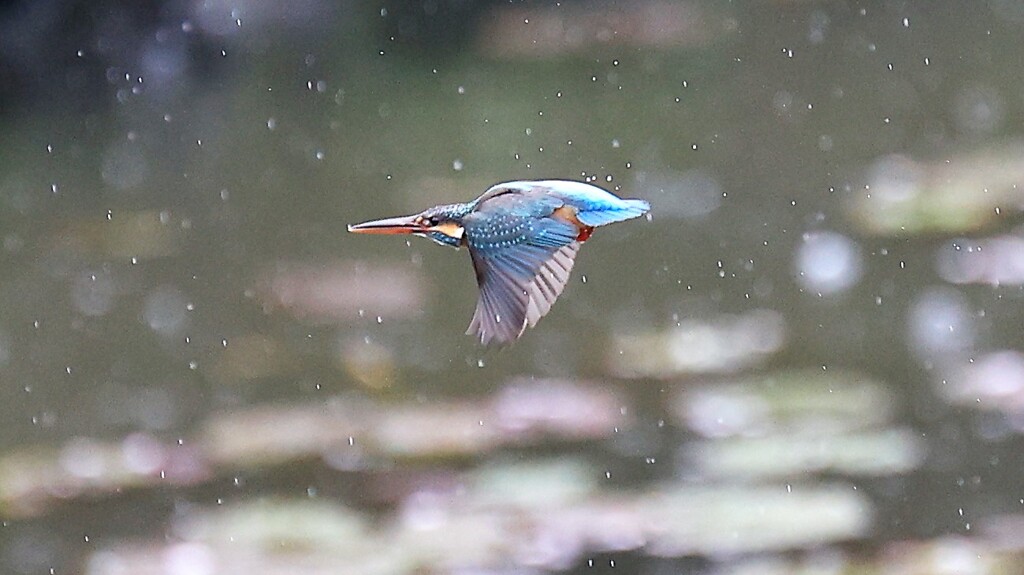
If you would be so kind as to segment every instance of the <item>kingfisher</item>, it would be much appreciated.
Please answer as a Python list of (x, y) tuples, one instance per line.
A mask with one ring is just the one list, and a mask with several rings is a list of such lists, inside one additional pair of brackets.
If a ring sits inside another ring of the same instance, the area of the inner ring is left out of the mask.
[(588, 183), (564, 180), (536, 180), (498, 183), (470, 202), (436, 206), (414, 215), (375, 220), (348, 226), (348, 231), (363, 234), (409, 234), (426, 237), (442, 245), (458, 248), (466, 247), (471, 257), (479, 289), (479, 297), (467, 333), (476, 337), (483, 345), (512, 343), (550, 311), (551, 307), (566, 286), (579, 249), (597, 227), (642, 216), (650, 210), (648, 202), (638, 199), (623, 199), (600, 187)]

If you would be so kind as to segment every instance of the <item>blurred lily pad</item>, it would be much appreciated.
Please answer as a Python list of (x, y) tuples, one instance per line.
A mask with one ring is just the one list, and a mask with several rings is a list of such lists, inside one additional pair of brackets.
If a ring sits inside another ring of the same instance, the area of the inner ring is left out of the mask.
[(122, 573), (147, 574), (186, 573), (195, 575), (230, 573), (261, 575), (295, 573), (326, 573), (382, 575), (404, 572), (403, 556), (386, 547), (386, 542), (372, 536), (364, 519), (354, 512), (345, 508), (306, 500), (264, 500), (239, 505), (197, 510), (178, 519), (173, 526), (173, 542), (162, 545), (125, 543), (93, 554), (87, 562), (85, 572), (93, 575)]
[(469, 402), (456, 402), (428, 405), (396, 406), (378, 414), (369, 437), (373, 445), (382, 452), (392, 456), (412, 457), (466, 455), (488, 451), (501, 441), (499, 428), (488, 424), (489, 412), (485, 406)]
[(188, 573), (357, 573), (460, 572), (503, 567), (567, 569), (587, 553), (632, 550), (663, 556), (738, 554), (808, 548), (863, 537), (870, 526), (871, 506), (859, 493), (843, 485), (808, 486), (698, 487), (667, 483), (650, 490), (612, 493), (596, 488), (600, 470), (577, 460), (546, 463), (499, 465), (477, 474), (464, 491), (422, 499), (375, 526), (344, 507), (324, 501), (280, 500), (195, 510), (175, 521), (173, 541), (165, 543), (124, 543), (95, 552), (86, 571), (92, 575), (148, 571), (153, 565), (166, 565), (169, 556), (180, 551), (182, 564), (192, 566)]
[(553, 439), (569, 440), (606, 438), (631, 422), (623, 413), (624, 401), (607, 388), (563, 380), (522, 381), (515, 383), (494, 397), (477, 400), (438, 401), (424, 404), (388, 404), (350, 397), (339, 397), (326, 404), (263, 407), (214, 416), (209, 421), (200, 439), (211, 457), (218, 462), (256, 466), (279, 463), (291, 459), (323, 457), (352, 464), (353, 460), (344, 453), (360, 457), (364, 454), (380, 458), (428, 458), (462, 456), (484, 453), (501, 445), (518, 445)]
[[(339, 469), (355, 470), (398, 459), (432, 459), (479, 456), (502, 446), (522, 446), (547, 441), (572, 441), (608, 437), (631, 422), (623, 413), (624, 401), (606, 388), (569, 381), (522, 380), (496, 396), (473, 401), (458, 400), (396, 405), (350, 396), (301, 405), (268, 405), (234, 412), (214, 413), (193, 437), (171, 446), (148, 436), (133, 435), (120, 442), (79, 438), (58, 449), (34, 446), (0, 456), (0, 512), (8, 516), (38, 515), (58, 501), (115, 492), (124, 488), (196, 483), (233, 469), (278, 466), (294, 461), (320, 459)], [(551, 406), (555, 401), (571, 401), (573, 405)]]
[(952, 403), (980, 410), (998, 412), (1011, 416), (1017, 431), (1024, 431), (1024, 383), (1024, 353), (1014, 350), (997, 350), (981, 354), (972, 361), (950, 366), (942, 370), (942, 379), (936, 387), (938, 392)]
[(294, 460), (318, 457), (327, 450), (354, 442), (354, 438), (365, 433), (368, 423), (364, 416), (363, 401), (332, 401), (326, 404), (282, 406), (265, 406), (229, 413), (214, 414), (206, 423), (197, 440), (213, 463), (236, 467), (268, 466)]
[(964, 537), (949, 536), (925, 541), (906, 541), (889, 544), (882, 562), (885, 574), (908, 575), (956, 573), (987, 574), (1022, 574), (1020, 557), (994, 552), (986, 541), (969, 539)]
[[(478, 33), (477, 49), (490, 55), (507, 58), (551, 58), (577, 53), (586, 53), (602, 46), (628, 47), (655, 46), (664, 48), (681, 47), (704, 47), (727, 35), (735, 27), (728, 25), (729, 18), (706, 5), (693, 2), (666, 2), (662, 0), (638, 0), (625, 4), (601, 4), (593, 6), (559, 5), (554, 6), (534, 5), (494, 6), (487, 17), (482, 19)], [(533, 24), (524, 27), (523, 21)]]
[(333, 548), (344, 550), (365, 539), (369, 524), (361, 515), (342, 507), (322, 505), (314, 501), (270, 499), (233, 506), (228, 506), (217, 509), (205, 509), (176, 520), (172, 530), (180, 539), (211, 544), (261, 547), (271, 552), (292, 549), (304, 551), (321, 548)]
[(891, 427), (895, 405), (891, 393), (881, 384), (855, 372), (807, 370), (793, 370), (759, 375), (728, 381), (702, 382), (680, 390), (670, 402), (673, 418), (679, 425), (710, 439), (685, 444), (681, 449), (682, 462), (692, 474), (710, 477), (767, 478), (826, 472), (854, 475), (889, 475), (903, 473), (916, 468), (925, 456), (925, 443), (911, 430)]
[(956, 284), (980, 284), (998, 286), (1017, 286), (1024, 285), (1024, 235), (1017, 233), (979, 239), (959, 238), (945, 244), (938, 255), (938, 270), (943, 279)]
[(855, 372), (808, 370), (792, 370), (766, 373), (728, 380), (698, 383), (679, 390), (670, 403), (671, 412), (678, 423), (695, 432), (708, 437), (750, 436), (782, 431), (808, 432), (814, 434), (833, 433), (877, 427), (888, 422), (893, 417), (894, 397), (881, 383)]
[(607, 384), (566, 379), (532, 379), (521, 378), (512, 381), (501, 389), (491, 403), (495, 421), (505, 434), (524, 439), (545, 435), (581, 439), (606, 437), (616, 429), (628, 426), (631, 420), (626, 399)]
[(664, 556), (707, 555), (814, 547), (825, 543), (861, 538), (869, 532), (873, 512), (870, 503), (849, 486), (781, 486), (747, 486), (703, 487), (666, 489), (645, 500), (643, 507), (651, 523), (648, 548), (651, 553)]
[(258, 281), (257, 295), (267, 311), (282, 309), (298, 319), (314, 324), (326, 324), (357, 321), (361, 318), (388, 315), (407, 317), (423, 313), (427, 281), (411, 266), (397, 266), (343, 261), (330, 264), (317, 265), (295, 262), (280, 262), (265, 270)]
[(953, 233), (977, 230), (998, 220), (1002, 215), (1019, 212), (1024, 200), (1024, 142), (1012, 141), (972, 153), (928, 163), (898, 155), (886, 156), (876, 161), (869, 169), (864, 187), (851, 197), (850, 210), (852, 219), (868, 232), (883, 235), (910, 235), (924, 233)]
[(704, 476), (730, 478), (753, 477), (757, 478), (791, 476), (801, 473), (830, 472), (851, 476), (862, 475), (895, 475), (915, 469), (924, 459), (925, 445), (918, 435), (908, 429), (888, 429), (874, 432), (861, 432), (825, 435), (776, 435), (759, 438), (734, 438), (690, 443), (684, 447), (683, 464)]
[(193, 484), (210, 478), (210, 471), (200, 455), (193, 447), (166, 445), (147, 435), (134, 434), (119, 442), (106, 442), (85, 438), (71, 440), (59, 449), (40, 447), (25, 448), (0, 457), (0, 507), (4, 516), (31, 516), (41, 513), (56, 501), (109, 494), (123, 490), (159, 484), (170, 485)]
[(539, 461), (485, 466), (472, 474), (470, 495), (475, 503), (484, 507), (496, 505), (543, 509), (553, 505), (570, 505), (587, 499), (598, 492), (598, 474), (592, 467), (577, 459), (569, 458), (558, 461)]
[(615, 336), (608, 357), (609, 370), (617, 376), (632, 378), (647, 377), (666, 378), (689, 373), (735, 372), (756, 364), (781, 349), (786, 336), (785, 321), (780, 313), (769, 310), (756, 310), (742, 315), (724, 315), (708, 321), (691, 320), (665, 331), (622, 334)]

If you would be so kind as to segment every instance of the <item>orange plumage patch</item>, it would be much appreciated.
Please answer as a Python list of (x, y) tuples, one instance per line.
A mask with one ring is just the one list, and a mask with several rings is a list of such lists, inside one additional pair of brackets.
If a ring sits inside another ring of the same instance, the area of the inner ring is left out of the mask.
[(463, 227), (453, 222), (444, 222), (431, 228), (431, 231), (436, 231), (456, 239), (462, 239), (464, 232)]
[(577, 242), (585, 242), (592, 235), (594, 228), (583, 224), (576, 216), (577, 210), (570, 206), (563, 206), (556, 209), (552, 214), (553, 217), (569, 222), (576, 226), (578, 230)]

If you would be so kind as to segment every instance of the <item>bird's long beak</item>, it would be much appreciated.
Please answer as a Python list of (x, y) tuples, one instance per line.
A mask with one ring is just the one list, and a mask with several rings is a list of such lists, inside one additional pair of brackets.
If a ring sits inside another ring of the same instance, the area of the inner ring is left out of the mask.
[(416, 215), (410, 216), (403, 216), (370, 221), (348, 226), (348, 232), (366, 234), (409, 234), (428, 231), (426, 227), (416, 221)]

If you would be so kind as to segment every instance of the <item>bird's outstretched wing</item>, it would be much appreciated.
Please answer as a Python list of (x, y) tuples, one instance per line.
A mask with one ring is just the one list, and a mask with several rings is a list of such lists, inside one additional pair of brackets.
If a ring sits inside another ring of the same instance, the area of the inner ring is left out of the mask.
[(563, 203), (555, 198), (524, 198), (521, 194), (513, 193), (490, 199), (464, 218), (463, 222), (480, 290), (480, 296), (467, 333), (476, 335), (483, 344), (494, 342), (505, 344), (516, 340), (527, 327), (532, 327), (547, 313), (566, 285), (580, 244), (577, 240), (579, 228), (571, 223), (551, 216)]

